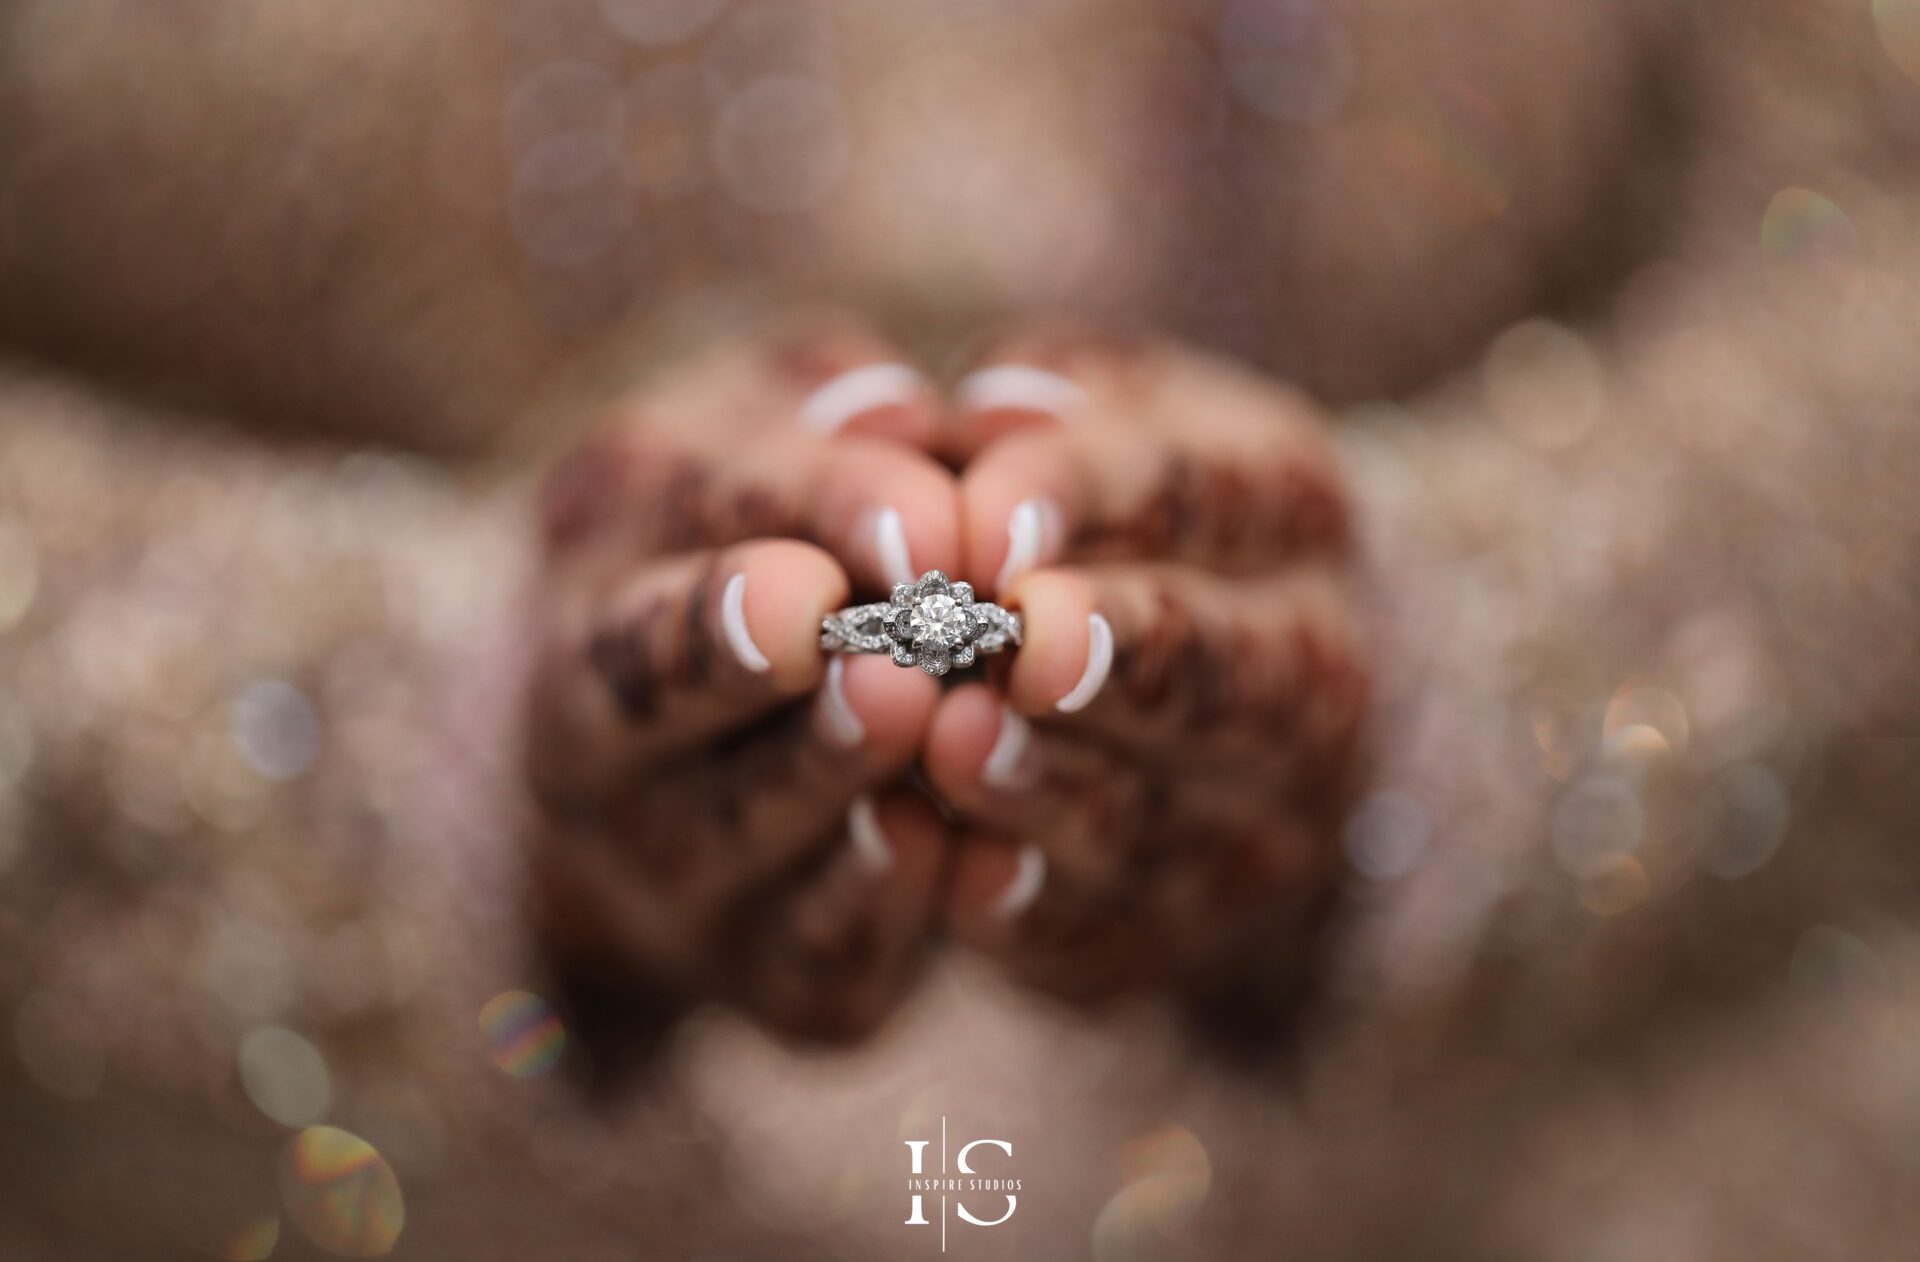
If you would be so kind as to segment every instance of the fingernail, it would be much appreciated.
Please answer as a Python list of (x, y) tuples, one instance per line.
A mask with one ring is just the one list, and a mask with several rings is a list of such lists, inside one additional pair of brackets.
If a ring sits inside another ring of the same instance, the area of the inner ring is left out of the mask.
[(1045, 857), (1035, 846), (1027, 845), (1021, 851), (1014, 876), (992, 905), (992, 914), (1000, 920), (1010, 920), (1018, 916), (1034, 903), (1043, 887), (1046, 871)]
[(1002, 408), (1036, 411), (1051, 414), (1063, 420), (1068, 419), (1084, 405), (1086, 394), (1082, 387), (1065, 376), (1047, 370), (1025, 365), (1005, 364), (976, 371), (963, 379), (956, 388), (956, 396), (964, 410), (975, 411)]
[(997, 738), (983, 766), (982, 781), (990, 787), (1004, 789), (1023, 787), (1031, 781), (1034, 769), (1029, 758), (1032, 745), (1032, 729), (1026, 720), (1009, 708), (1003, 708), (1001, 724)]
[(1056, 710), (1065, 713), (1077, 712), (1087, 706), (1101, 689), (1110, 671), (1114, 648), (1112, 628), (1103, 615), (1097, 612), (1089, 615), (1088, 623), (1089, 639), (1089, 656), (1083, 674), (1072, 690), (1056, 703)]
[(1040, 563), (1060, 529), (1061, 510), (1051, 499), (1036, 497), (1020, 502), (1010, 514), (1008, 529), (1008, 552), (995, 581), (995, 592), (1005, 593), (1016, 578)]
[(876, 806), (871, 796), (862, 795), (854, 800), (849, 809), (848, 820), (849, 839), (855, 857), (864, 868), (876, 874), (889, 870), (893, 864), (893, 853), (885, 835), (878, 822)]
[(744, 602), (746, 591), (746, 577), (744, 573), (737, 573), (728, 580), (723, 593), (721, 616), (723, 634), (737, 657), (751, 672), (764, 673), (770, 669), (770, 663), (753, 640), (747, 627), (744, 612)]
[(851, 706), (844, 689), (845, 657), (835, 656), (829, 662), (818, 708), (820, 723), (829, 740), (844, 748), (852, 748), (862, 744), (866, 734), (864, 724)]
[(913, 568), (903, 521), (899, 512), (890, 506), (870, 512), (867, 528), (871, 536), (876, 558), (882, 574), (889, 584), (914, 581), (917, 576)]
[(861, 366), (839, 374), (816, 388), (799, 406), (799, 420), (804, 427), (820, 433), (832, 433), (857, 416), (882, 407), (908, 403), (919, 397), (926, 389), (924, 378), (910, 366), (900, 363), (885, 362)]

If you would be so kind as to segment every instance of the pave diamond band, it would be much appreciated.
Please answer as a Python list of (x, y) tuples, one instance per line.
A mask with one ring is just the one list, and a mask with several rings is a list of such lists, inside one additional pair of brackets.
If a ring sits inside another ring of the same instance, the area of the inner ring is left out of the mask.
[(1021, 616), (990, 602), (975, 602), (971, 584), (951, 581), (941, 571), (929, 571), (915, 583), (895, 584), (890, 602), (849, 606), (822, 619), (821, 646), (827, 652), (889, 654), (896, 665), (919, 668), (934, 677), (975, 664), (977, 654), (998, 652), (1022, 642)]

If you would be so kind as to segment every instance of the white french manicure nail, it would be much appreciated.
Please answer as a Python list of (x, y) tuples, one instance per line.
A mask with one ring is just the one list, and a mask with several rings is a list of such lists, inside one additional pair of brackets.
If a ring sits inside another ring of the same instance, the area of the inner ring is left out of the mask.
[(1063, 420), (1068, 419), (1084, 405), (1087, 395), (1081, 386), (1061, 374), (1026, 365), (1004, 364), (976, 371), (963, 379), (956, 388), (956, 395), (963, 408), (970, 411), (1004, 408), (1038, 411), (1051, 414)]
[(820, 433), (832, 433), (860, 414), (882, 407), (907, 403), (921, 396), (926, 390), (925, 380), (916, 370), (902, 363), (884, 362), (866, 365), (843, 372), (820, 385), (804, 400), (799, 409), (799, 419), (804, 427)]
[(1032, 729), (1026, 720), (1009, 708), (1003, 708), (1001, 724), (996, 740), (983, 766), (982, 781), (990, 787), (1008, 789), (1020, 787), (1030, 778), (1031, 768), (1027, 759), (1032, 742)]
[(844, 687), (845, 657), (834, 656), (828, 666), (819, 704), (820, 721), (829, 740), (845, 748), (852, 748), (861, 744), (866, 734), (864, 725), (846, 697)]
[(1022, 848), (1013, 878), (992, 905), (992, 914), (1002, 920), (1011, 920), (1031, 906), (1039, 895), (1046, 875), (1046, 862), (1043, 853), (1031, 844)]
[(1073, 713), (1085, 708), (1099, 692), (1111, 670), (1114, 648), (1112, 627), (1102, 614), (1094, 612), (1088, 618), (1089, 648), (1088, 660), (1082, 676), (1073, 689), (1056, 703), (1056, 710), (1065, 713)]
[(874, 510), (869, 517), (868, 528), (871, 534), (876, 556), (883, 575), (889, 583), (913, 582), (917, 577), (914, 571), (903, 521), (899, 512), (891, 507)]
[(862, 794), (851, 804), (848, 816), (848, 828), (851, 847), (858, 861), (869, 871), (877, 874), (889, 870), (893, 864), (893, 852), (878, 821), (875, 803), (871, 797)]
[(744, 573), (736, 573), (728, 581), (723, 592), (721, 616), (723, 634), (737, 657), (751, 672), (764, 673), (770, 669), (770, 663), (753, 640), (747, 628), (744, 612), (746, 577)]
[(1010, 514), (1008, 530), (1008, 552), (995, 580), (995, 593), (1005, 594), (1013, 581), (1039, 563), (1060, 527), (1060, 509), (1049, 499), (1036, 497), (1020, 502)]

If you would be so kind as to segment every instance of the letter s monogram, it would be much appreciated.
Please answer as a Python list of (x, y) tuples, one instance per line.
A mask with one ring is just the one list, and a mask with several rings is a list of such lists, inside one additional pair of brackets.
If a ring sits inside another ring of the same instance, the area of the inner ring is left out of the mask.
[[(958, 1165), (961, 1172), (967, 1174), (979, 1173), (969, 1164), (969, 1154), (980, 1145), (989, 1145), (1000, 1149), (1011, 1159), (1014, 1147), (1010, 1141), (995, 1139), (978, 1139), (970, 1142), (960, 1149), (958, 1155)], [(1005, 1213), (997, 1219), (985, 1220), (976, 1217), (968, 1210), (963, 1202), (956, 1200), (957, 1213), (964, 1220), (977, 1226), (991, 1226), (1003, 1224), (1013, 1216), (1017, 1206), (1017, 1197), (1009, 1192), (1006, 1196), (1007, 1205)]]

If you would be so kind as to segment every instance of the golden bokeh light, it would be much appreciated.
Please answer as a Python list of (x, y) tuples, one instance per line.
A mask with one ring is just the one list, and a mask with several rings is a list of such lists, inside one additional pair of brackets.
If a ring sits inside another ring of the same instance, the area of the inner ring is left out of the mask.
[(388, 1163), (372, 1145), (352, 1133), (330, 1126), (313, 1126), (294, 1137), (284, 1150), (280, 1171), (281, 1196), (289, 1218), (308, 1241), (326, 1252), (344, 1257), (368, 1258), (384, 1256), (394, 1248), (405, 1224), (405, 1207), (399, 1183)]

